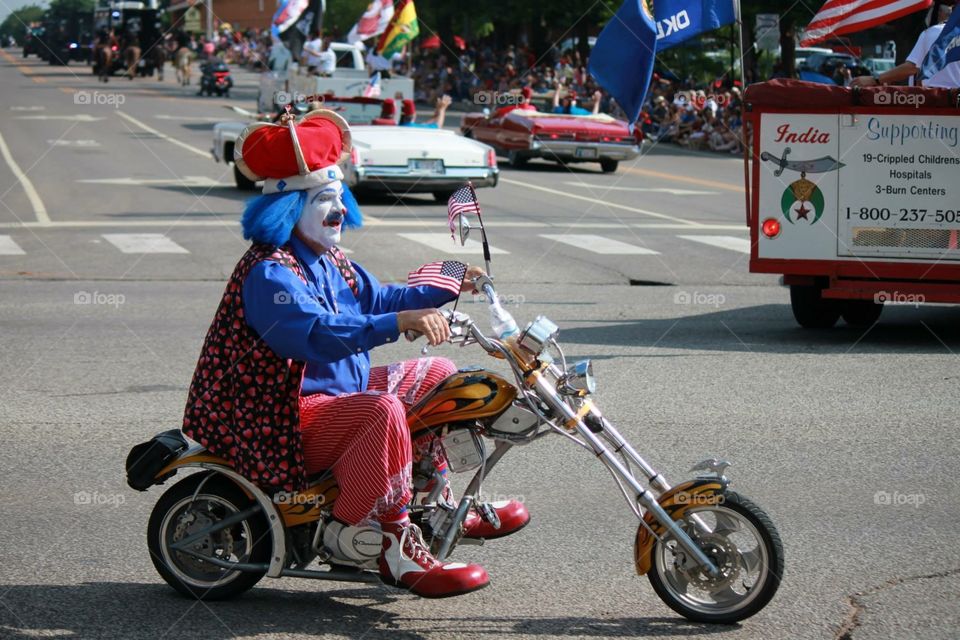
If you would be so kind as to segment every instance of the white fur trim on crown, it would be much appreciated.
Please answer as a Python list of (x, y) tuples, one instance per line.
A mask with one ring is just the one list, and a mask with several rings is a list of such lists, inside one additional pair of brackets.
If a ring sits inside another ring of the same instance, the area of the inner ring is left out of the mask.
[(323, 186), (332, 182), (342, 180), (344, 176), (339, 166), (333, 165), (312, 172), (306, 175), (296, 175), (280, 179), (264, 179), (263, 194), (283, 193), (301, 190), (306, 190)]

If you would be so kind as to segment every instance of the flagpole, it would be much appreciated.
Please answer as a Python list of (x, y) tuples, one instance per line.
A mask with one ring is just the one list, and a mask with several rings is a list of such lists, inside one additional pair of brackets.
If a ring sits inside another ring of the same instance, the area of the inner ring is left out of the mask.
[(749, 168), (750, 156), (751, 151), (748, 146), (747, 130), (745, 118), (745, 104), (744, 100), (746, 92), (747, 86), (745, 75), (745, 58), (743, 28), (743, 24), (740, 0), (734, 0), (736, 23), (738, 32), (740, 49), (740, 69), (741, 91), (741, 130), (744, 159), (744, 176), (746, 207), (745, 211), (749, 225), (751, 200), (750, 195), (750, 172)]
[(734, 0), (735, 12), (739, 39), (740, 57), (740, 71), (742, 90), (746, 90), (745, 69), (744, 59), (745, 57), (743, 31), (743, 25), (741, 8), (741, 4), (740, 0)]
[(491, 256), (484, 225), (482, 219), (479, 202), (472, 181), (468, 181), (468, 185), (470, 189), (473, 199), (477, 207), (477, 217), (480, 225), (485, 266), (486, 273), (488, 277), (493, 278), (490, 265), (491, 260)]

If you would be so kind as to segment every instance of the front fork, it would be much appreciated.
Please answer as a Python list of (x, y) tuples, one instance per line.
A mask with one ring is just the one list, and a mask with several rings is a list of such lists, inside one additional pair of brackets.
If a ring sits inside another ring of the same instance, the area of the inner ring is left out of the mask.
[[(711, 575), (717, 575), (718, 569), (693, 540), (669, 515), (658, 502), (658, 497), (645, 487), (616, 455), (623, 455), (639, 467), (645, 475), (650, 486), (659, 494), (667, 491), (671, 488), (664, 477), (649, 465), (608, 421), (602, 417), (589, 400), (584, 401), (584, 410), (578, 412), (570, 407), (558, 393), (555, 387), (540, 371), (530, 374), (532, 382), (541, 396), (559, 416), (564, 418), (564, 426), (576, 432), (592, 449), (595, 454), (614, 474), (617, 479), (625, 483), (640, 504), (663, 526), (667, 534), (673, 537), (682, 549)], [(586, 424), (584, 417), (591, 412), (600, 425), (597, 429), (614, 447), (614, 451), (610, 451), (599, 436)], [(641, 516), (640, 521), (645, 524)]]

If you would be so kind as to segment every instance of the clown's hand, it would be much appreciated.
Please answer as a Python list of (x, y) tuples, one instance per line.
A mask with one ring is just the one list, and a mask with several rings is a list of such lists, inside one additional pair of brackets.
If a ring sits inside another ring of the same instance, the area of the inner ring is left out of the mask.
[(448, 340), (450, 336), (450, 328), (447, 320), (438, 309), (421, 309), (397, 312), (398, 328), (400, 332), (406, 334), (409, 340), (413, 340), (421, 335), (425, 336), (430, 346), (436, 346)]
[(464, 279), (461, 286), (461, 292), (470, 292), (476, 295), (478, 292), (474, 285), (474, 280), (478, 278), (486, 275), (486, 274), (483, 268), (478, 266), (468, 266)]

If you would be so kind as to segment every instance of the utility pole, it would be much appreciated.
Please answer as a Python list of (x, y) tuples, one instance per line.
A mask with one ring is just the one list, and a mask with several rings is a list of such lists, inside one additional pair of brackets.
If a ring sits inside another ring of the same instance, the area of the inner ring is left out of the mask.
[(208, 41), (212, 42), (214, 37), (213, 26), (213, 0), (205, 0), (206, 26), (206, 37)]

